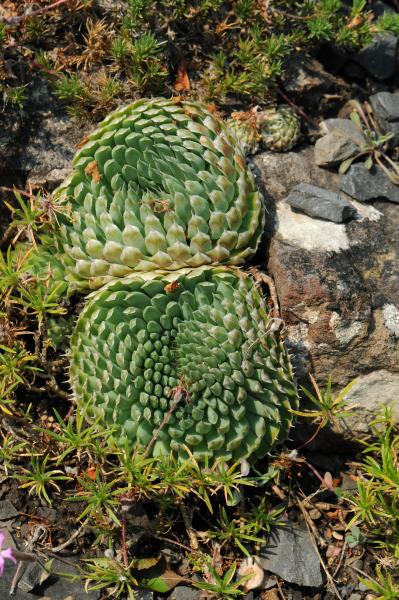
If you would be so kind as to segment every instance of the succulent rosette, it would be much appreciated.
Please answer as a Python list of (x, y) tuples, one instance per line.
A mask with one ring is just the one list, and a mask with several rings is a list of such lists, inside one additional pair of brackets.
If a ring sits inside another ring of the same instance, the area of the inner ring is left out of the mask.
[(56, 247), (50, 262), (57, 273), (56, 261), (60, 266), (61, 278), (67, 282), (70, 291), (96, 289), (115, 278), (125, 277), (131, 273), (155, 270), (175, 270), (187, 267), (225, 263), (235, 265), (242, 264), (255, 253), (263, 227), (263, 207), (253, 177), (246, 165), (241, 149), (225, 123), (200, 104), (159, 98), (139, 100), (110, 114), (88, 138), (75, 157), (72, 174), (54, 194), (61, 212), (57, 216), (61, 227), (50, 239), (51, 248)]
[(237, 143), (243, 152), (244, 156), (248, 156), (254, 154), (258, 151), (260, 135), (257, 129), (256, 122), (256, 113), (254, 113), (252, 119), (250, 114), (248, 118), (232, 118), (227, 121), (227, 124), (231, 132), (235, 137)]
[(294, 110), (289, 105), (280, 105), (280, 106), (268, 108), (263, 110), (257, 114), (257, 118), (258, 128), (262, 144), (266, 149), (278, 152), (284, 152), (289, 150), (298, 142), (301, 133), (300, 128), (300, 121)]
[(131, 275), (111, 282), (89, 296), (89, 301), (79, 317), (71, 339), (71, 358), (70, 377), (72, 388), (78, 402), (89, 407), (90, 414), (115, 427), (117, 442), (148, 449), (153, 456), (173, 453), (180, 458), (186, 458), (188, 449), (198, 461), (236, 461), (244, 457), (252, 462), (270, 451), (275, 444), (286, 437), (292, 418), (291, 407), (297, 406), (297, 393), (288, 356), (281, 341), (269, 329), (270, 322), (267, 308), (252, 279), (237, 269), (220, 266), (191, 269), (186, 268), (176, 272), (155, 271)]
[[(271, 326), (267, 308), (253, 280), (236, 268), (255, 253), (264, 225), (262, 201), (244, 159), (241, 143), (227, 125), (201, 104), (163, 99), (142, 99), (113, 113), (87, 138), (74, 159), (72, 174), (56, 192), (57, 224), (43, 239), (43, 245), (33, 261), (37, 272), (52, 272), (53, 283), (69, 293), (91, 291), (70, 337), (70, 382), (78, 407), (88, 407), (89, 416), (115, 428), (116, 443), (144, 449), (155, 456), (173, 454), (184, 460), (191, 452), (198, 461), (235, 461), (245, 458), (253, 463), (286, 437), (292, 421), (291, 408), (297, 406), (297, 392), (287, 351)], [(49, 323), (48, 335), (54, 346), (61, 348), (66, 321)]]

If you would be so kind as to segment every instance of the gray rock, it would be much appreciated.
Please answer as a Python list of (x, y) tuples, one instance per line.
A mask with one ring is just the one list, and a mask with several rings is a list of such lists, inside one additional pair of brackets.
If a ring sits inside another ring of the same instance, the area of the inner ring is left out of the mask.
[(340, 189), (353, 198), (362, 202), (367, 202), (381, 198), (395, 203), (399, 203), (399, 186), (394, 184), (390, 180), (381, 168), (377, 166), (373, 166), (371, 170), (366, 169), (363, 163), (358, 163), (350, 166), (349, 171), (342, 176), (340, 184)]
[(188, 586), (177, 586), (171, 593), (168, 600), (199, 600), (201, 595), (201, 591), (192, 587)]
[(353, 479), (346, 473), (344, 473), (342, 477), (342, 480), (340, 486), (339, 486), (341, 490), (351, 492), (349, 493), (354, 493), (357, 489), (357, 482)]
[[(295, 211), (285, 202), (288, 195), (297, 184), (305, 181), (336, 192), (340, 183), (338, 174), (315, 166), (311, 147), (281, 155), (264, 153), (254, 157), (253, 164), (257, 182), (263, 193), (268, 213), (265, 235), (268, 249), (265, 265), (274, 282), (287, 332), (286, 340), (292, 352), (297, 378), (308, 387), (307, 376), (310, 369), (319, 384), (324, 386), (330, 374), (336, 391), (342, 389), (349, 381), (375, 371), (388, 369), (393, 373), (399, 373), (399, 212), (397, 204), (376, 201), (373, 205), (354, 202), (357, 209), (364, 216), (343, 224), (311, 218)], [(363, 411), (373, 399), (367, 395), (354, 412), (354, 419), (360, 427), (364, 424)], [(399, 388), (394, 397), (399, 410)], [(374, 387), (373, 393), (378, 399), (378, 390)], [(370, 404), (370, 413), (376, 407)]]
[(298, 184), (291, 192), (287, 198), (287, 203), (295, 209), (309, 216), (339, 223), (341, 223), (355, 217), (357, 212), (353, 205), (348, 201), (342, 198), (338, 194), (310, 184)]
[(76, 146), (88, 132), (91, 127), (88, 123), (82, 126), (77, 126), (76, 122), (69, 118), (62, 103), (54, 97), (49, 88), (48, 83), (41, 79), (35, 77), (26, 88), (26, 102), (23, 110), (13, 128), (9, 126), (4, 132), (0, 132), (0, 146), (3, 150), (0, 154), (0, 174), (3, 180), (8, 180), (2, 175), (11, 172), (13, 176), (12, 182), (18, 181), (18, 178), (31, 183), (35, 187), (43, 186), (50, 192), (64, 179), (71, 169), (71, 161), (76, 152)]
[(327, 134), (334, 133), (340, 133), (346, 138), (350, 139), (359, 146), (365, 143), (366, 141), (362, 133), (351, 119), (341, 118), (331, 118), (325, 120), (320, 123), (320, 127), (321, 131)]
[(399, 422), (399, 374), (385, 369), (369, 372), (367, 375), (359, 376), (345, 398), (348, 406), (356, 416), (349, 416), (343, 424), (352, 434), (361, 435), (367, 433), (369, 429), (369, 424), (383, 407), (393, 404), (394, 414), (395, 419)]
[[(40, 593), (44, 596), (48, 596), (54, 600), (63, 600), (69, 596), (73, 596), (74, 600), (98, 600), (102, 592), (95, 590), (86, 593), (83, 583), (79, 580), (73, 581), (65, 577), (59, 577), (53, 574), (40, 585), (40, 578), (43, 572), (43, 568), (36, 562), (34, 563), (28, 563), (24, 573), (18, 585), (18, 590), (23, 593), (23, 599), (27, 599), (26, 592), (31, 592)], [(56, 559), (52, 566), (53, 573), (62, 572), (67, 573), (76, 574), (76, 570), (70, 565), (62, 562)]]
[(376, 79), (382, 81), (390, 78), (395, 74), (397, 67), (398, 43), (398, 38), (390, 32), (382, 32), (375, 35), (372, 41), (358, 52), (353, 58), (360, 65), (372, 76)]
[[(11, 585), (15, 574), (16, 566), (11, 562), (7, 560), (5, 564), (4, 572), (2, 577), (0, 577), (0, 597), (2, 600), (7, 598), (11, 598), (14, 600), (27, 600), (26, 593), (18, 590), (17, 588), (14, 595), (12, 596), (9, 595)], [(18, 548), (13, 537), (8, 531), (3, 529), (2, 532), (5, 537), (3, 544), (3, 549), (10, 547), (15, 550), (18, 550)]]
[(250, 165), (254, 170), (258, 185), (260, 186), (268, 204), (268, 210), (275, 200), (277, 202), (285, 199), (289, 192), (298, 184), (303, 183), (307, 183), (335, 191), (339, 191), (339, 184), (340, 178), (338, 174), (319, 167), (314, 163), (314, 151), (313, 147), (309, 146), (299, 151), (293, 152), (288, 152), (283, 154), (271, 152), (266, 152), (259, 154), (250, 161)]
[(294, 53), (289, 58), (285, 66), (283, 75), (284, 89), (290, 94), (296, 94), (307, 107), (311, 106), (319, 109), (325, 106), (331, 107), (331, 99), (328, 95), (340, 94), (341, 100), (349, 99), (350, 93), (350, 87), (344, 80), (326, 71), (321, 63), (313, 57), (305, 54)]
[(14, 506), (8, 499), (0, 501), (0, 521), (3, 521), (15, 518), (15, 517), (19, 516), (19, 513)]
[(371, 6), (370, 7), (371, 11), (375, 17), (379, 17), (383, 15), (386, 12), (394, 13), (395, 12), (393, 8), (389, 5), (381, 0), (376, 0), (378, 1), (373, 2)]
[(390, 147), (393, 148), (399, 144), (399, 93), (384, 92), (373, 94), (369, 99), (374, 114), (384, 133), (393, 133), (394, 137), (388, 142)]
[(338, 165), (347, 159), (356, 156), (359, 152), (359, 146), (350, 139), (336, 130), (317, 140), (315, 147), (315, 161), (317, 165), (326, 167)]
[(154, 592), (150, 590), (136, 590), (134, 594), (134, 599), (137, 600), (153, 600), (154, 598)]
[(42, 566), (37, 562), (29, 562), (26, 567), (22, 576), (18, 584), (18, 588), (23, 591), (30, 592), (40, 585), (41, 578), (43, 574), (44, 570)]
[(312, 541), (308, 532), (290, 524), (283, 527), (274, 528), (266, 546), (262, 547), (260, 551), (260, 562), (262, 567), (266, 570), (278, 575), (286, 582), (309, 587), (318, 588), (322, 586), (324, 581), (320, 560), (313, 546)]

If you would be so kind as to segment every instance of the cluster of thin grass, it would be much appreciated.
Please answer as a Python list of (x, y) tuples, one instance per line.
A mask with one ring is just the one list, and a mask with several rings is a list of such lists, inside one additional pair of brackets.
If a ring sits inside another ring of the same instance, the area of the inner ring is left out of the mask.
[(273, 99), (276, 86), (283, 75), (287, 57), (300, 49), (307, 51), (321, 43), (332, 42), (344, 48), (355, 49), (369, 42), (375, 33), (381, 31), (399, 31), (399, 16), (388, 12), (374, 21), (365, 0), (354, 0), (350, 10), (341, 0), (309, 0), (299, 3), (294, 0), (282, 0), (272, 3), (253, 0), (200, 0), (193, 2), (186, 0), (127, 0), (123, 13), (101, 12), (93, 1), (44, 4), (33, 12), (22, 2), (17, 16), (0, 23), (0, 71), (4, 70), (4, 82), (0, 89), (4, 106), (23, 107), (28, 82), (8, 77), (5, 64), (6, 48), (17, 39), (19, 45), (31, 59), (27, 68), (48, 77), (56, 95), (67, 103), (71, 114), (76, 117), (100, 116), (131, 95), (185, 93), (223, 102), (227, 96), (250, 97), (262, 101)]

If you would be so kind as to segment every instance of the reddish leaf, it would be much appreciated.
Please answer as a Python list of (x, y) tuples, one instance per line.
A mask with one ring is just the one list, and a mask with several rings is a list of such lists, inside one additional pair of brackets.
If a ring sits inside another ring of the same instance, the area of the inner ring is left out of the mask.
[(91, 480), (95, 481), (96, 479), (97, 470), (95, 466), (91, 466), (86, 469), (86, 474)]
[(191, 88), (189, 78), (187, 72), (187, 62), (183, 59), (180, 63), (178, 67), (177, 81), (174, 86), (175, 91), (180, 92), (189, 92)]
[(95, 182), (99, 182), (100, 181), (102, 177), (99, 171), (97, 163), (94, 159), (93, 161), (88, 164), (85, 169), (85, 173), (92, 178)]

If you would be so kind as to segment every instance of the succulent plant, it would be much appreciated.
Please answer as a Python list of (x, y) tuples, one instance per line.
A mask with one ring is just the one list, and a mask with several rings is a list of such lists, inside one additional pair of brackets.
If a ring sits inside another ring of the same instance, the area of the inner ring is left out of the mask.
[(259, 146), (259, 142), (260, 136), (257, 130), (255, 113), (253, 113), (253, 119), (249, 118), (248, 119), (232, 118), (227, 121), (227, 124), (231, 132), (235, 137), (245, 157), (246, 156), (257, 153)]
[(287, 105), (281, 105), (263, 110), (257, 114), (257, 122), (262, 144), (266, 149), (279, 152), (284, 152), (290, 150), (296, 143), (300, 136), (300, 121), (294, 110)]
[(56, 244), (55, 256), (48, 258), (52, 264), (58, 261), (60, 268), (54, 266), (54, 271), (62, 269), (70, 291), (96, 289), (114, 278), (156, 269), (171, 270), (217, 263), (242, 264), (255, 252), (262, 231), (263, 219), (262, 203), (253, 178), (245, 163), (242, 153), (226, 124), (200, 104), (159, 98), (139, 100), (110, 114), (88, 138), (75, 157), (72, 174), (54, 194), (62, 211), (57, 217), (61, 225), (56, 235), (49, 240), (50, 249)]
[(297, 404), (297, 394), (288, 357), (283, 345), (268, 328), (270, 323), (266, 306), (252, 279), (236, 268), (206, 266), (174, 272), (155, 271), (131, 275), (111, 282), (89, 296), (89, 301), (79, 317), (71, 339), (71, 358), (70, 377), (72, 388), (78, 402), (89, 405), (90, 412), (117, 428), (117, 442), (146, 448), (154, 456), (168, 454), (171, 450), (180, 458), (187, 458), (186, 448), (200, 461), (217, 459), (229, 461), (245, 458), (251, 461), (266, 454), (276, 442), (286, 437), (292, 418), (290, 408)]
[(62, 317), (59, 316), (54, 318), (49, 318), (46, 323), (46, 336), (51, 346), (56, 349), (62, 351), (67, 351), (69, 347), (69, 338), (74, 326), (76, 318), (72, 316)]
[[(254, 462), (287, 436), (298, 397), (289, 359), (281, 341), (272, 330), (267, 308), (252, 279), (233, 266), (243, 264), (256, 250), (263, 227), (263, 204), (238, 142), (239, 136), (201, 104), (163, 99), (140, 100), (109, 115), (85, 141), (74, 160), (72, 174), (56, 192), (57, 224), (43, 236), (43, 245), (32, 261), (37, 273), (52, 271), (53, 283), (67, 287), (69, 292), (95, 290), (89, 296), (70, 337), (70, 382), (77, 404), (89, 408), (89, 414), (115, 427), (116, 442), (141, 447), (154, 456), (172, 453), (183, 459), (191, 452), (198, 461), (234, 461), (244, 458)], [(61, 331), (66, 323), (49, 321), (48, 336), (55, 346), (64, 345)]]

